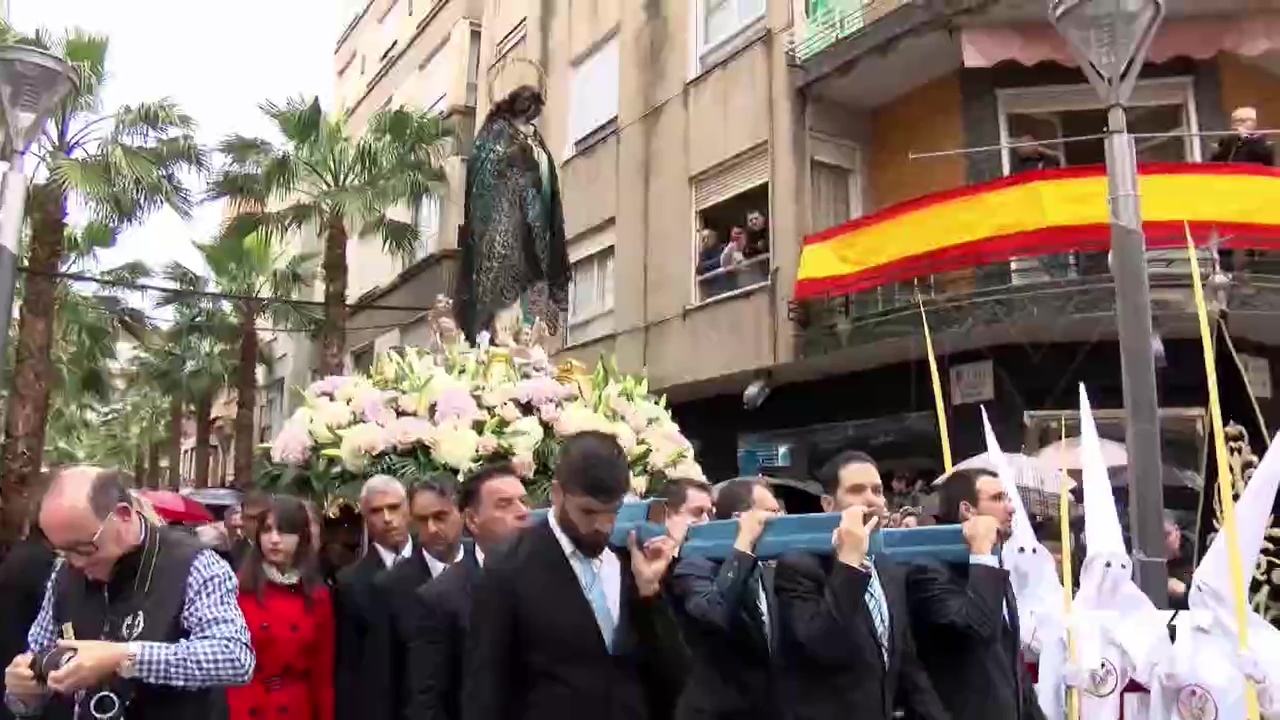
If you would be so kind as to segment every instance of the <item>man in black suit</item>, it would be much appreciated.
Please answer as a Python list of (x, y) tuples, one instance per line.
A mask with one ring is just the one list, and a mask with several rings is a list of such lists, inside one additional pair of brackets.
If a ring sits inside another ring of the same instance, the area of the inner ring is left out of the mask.
[(457, 506), (457, 480), (451, 475), (442, 473), (412, 485), (407, 493), (412, 525), (416, 532), (409, 557), (396, 564), (375, 580), (373, 598), (376, 606), (370, 631), (370, 645), (373, 649), (366, 668), (366, 677), (377, 685), (366, 684), (366, 690), (385, 697), (389, 720), (408, 719), (410, 699), (407, 691), (410, 675), (417, 673), (408, 664), (409, 647), (417, 625), (418, 602), (416, 594), (420, 587), (438, 577), (463, 558), (462, 519)]
[(1017, 607), (1007, 571), (1002, 568), (998, 558), (999, 542), (1009, 536), (1014, 508), (1000, 478), (981, 470), (957, 470), (950, 474), (940, 489), (939, 509), (941, 523), (962, 523), (971, 555), (968, 564), (916, 563), (908, 570), (907, 585), (911, 616), (922, 660), (939, 695), (957, 720), (1044, 720), (1021, 657)]
[(483, 566), (485, 557), (494, 553), (529, 522), (528, 498), (523, 483), (511, 464), (503, 462), (482, 466), (465, 479), (457, 496), (464, 524), (474, 542), (473, 550), (441, 577), (420, 587), (413, 596), (417, 606), (416, 625), (409, 641), (409, 669), (406, 678), (409, 703), (408, 716), (416, 720), (459, 720), (461, 716), (461, 694), (465, 640), (470, 620), (473, 585)]
[(821, 557), (806, 553), (788, 553), (778, 560), (775, 578), (782, 637), (782, 700), (794, 720), (843, 720), (855, 712), (861, 720), (889, 720), (897, 707), (906, 708), (909, 717), (924, 720), (945, 720), (950, 717), (941, 704), (917, 656), (908, 616), (902, 570), (885, 559), (867, 557), (871, 534), (886, 517), (882, 480), (874, 461), (862, 452), (844, 451), (822, 468), (819, 474), (825, 491), (822, 501), (824, 510), (842, 512), (841, 522), (833, 537), (834, 557)]
[(386, 607), (375, 600), (376, 581), (387, 569), (411, 556), (413, 547), (409, 537), (409, 508), (405, 488), (395, 477), (377, 474), (365, 481), (360, 493), (359, 504), (370, 546), (360, 560), (339, 572), (334, 594), (335, 638), (335, 716), (344, 720), (367, 717), (379, 720), (389, 717), (391, 702), (370, 672), (379, 666), (372, 661), (378, 656), (371, 642), (372, 631)]
[[(38, 614), (43, 601), (47, 584), (57, 557), (36, 523), (31, 523), (26, 538), (15, 544), (0, 563), (0, 658), (12, 658), (26, 651), (28, 631)], [(0, 702), (0, 720), (8, 720), (15, 716)], [(3, 691), (4, 681), (0, 676), (0, 695)]]
[(476, 584), (467, 646), (462, 717), (466, 720), (562, 720), (580, 718), (599, 720), (647, 720), (671, 714), (688, 665), (674, 620), (661, 594), (661, 582), (674, 553), (674, 541), (665, 536), (640, 544), (632, 536), (628, 552), (609, 549), (609, 539), (631, 478), (626, 455), (613, 436), (598, 432), (583, 432), (564, 439), (551, 487), (552, 511), (547, 522), (540, 522), (520, 533), (504, 551), (486, 559), (485, 568)]
[(680, 559), (670, 581), (677, 614), (687, 644), (693, 655), (693, 670), (677, 708), (676, 720), (771, 720), (781, 717), (782, 709), (777, 697), (774, 661), (778, 627), (772, 568), (759, 563), (753, 552), (767, 519), (780, 513), (780, 504), (763, 478), (738, 478), (720, 487), (714, 510), (716, 520), (737, 519), (739, 525), (732, 556), (722, 562), (695, 557)]

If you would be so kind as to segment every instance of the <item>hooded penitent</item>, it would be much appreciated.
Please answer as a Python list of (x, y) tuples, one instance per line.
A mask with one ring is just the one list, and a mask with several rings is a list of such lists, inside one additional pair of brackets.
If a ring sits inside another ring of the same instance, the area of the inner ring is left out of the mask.
[[(1063, 636), (1064, 626), (1063, 588), (1053, 557), (1037, 539), (1027, 514), (1009, 462), (1000, 448), (984, 406), (982, 414), (988, 457), (992, 462), (1014, 507), (1011, 533), (1002, 550), (1003, 564), (1010, 573), (1010, 579), (1017, 602), (1022, 646), (1030, 657), (1038, 657), (1044, 647), (1058, 643)], [(1060, 682), (1037, 682), (1037, 701), (1047, 718), (1057, 717), (1061, 709)]]
[(1254, 612), (1247, 613), (1247, 652), (1240, 653), (1235, 608), (1235, 594), (1237, 586), (1247, 592), (1252, 571), (1256, 567), (1280, 483), (1280, 452), (1267, 452), (1236, 504), (1237, 555), (1242, 575), (1232, 580), (1228, 553), (1233, 552), (1224, 531), (1218, 533), (1194, 574), (1188, 600), (1191, 618), (1180, 629), (1175, 646), (1158, 664), (1152, 704), (1152, 718), (1162, 720), (1223, 720), (1246, 717), (1244, 671), (1263, 681), (1257, 689), (1263, 719), (1280, 718), (1280, 695), (1274, 686), (1280, 676), (1280, 631)]
[[(1082, 384), (1080, 391), (1081, 443), (1085, 525), (1085, 555), (1079, 587), (1072, 604), (1070, 627), (1076, 650), (1076, 662), (1066, 663), (1066, 641), (1056, 642), (1041, 655), (1041, 682), (1053, 682), (1058, 671), (1080, 689), (1081, 720), (1113, 720), (1119, 716), (1123, 690), (1131, 679), (1144, 684), (1153, 662), (1169, 644), (1163, 617), (1132, 579), (1132, 562), (1125, 549), (1121, 526), (1087, 393)], [(1052, 677), (1045, 677), (1046, 667)]]
[(1011, 535), (1003, 545), (1002, 558), (1004, 566), (1010, 573), (1011, 584), (1018, 604), (1022, 645), (1033, 657), (1038, 655), (1044, 638), (1054, 636), (1049, 631), (1060, 626), (1063, 614), (1063, 589), (1054, 558), (1037, 539), (1014, 478), (1014, 472), (998, 443), (984, 407), (982, 414), (988, 457), (994, 466), (1014, 507)]

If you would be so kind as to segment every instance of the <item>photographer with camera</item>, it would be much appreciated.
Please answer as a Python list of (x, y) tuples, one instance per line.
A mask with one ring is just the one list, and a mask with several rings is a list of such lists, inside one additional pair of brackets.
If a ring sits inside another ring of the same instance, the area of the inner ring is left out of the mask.
[(18, 717), (40, 716), (61, 706), (84, 720), (214, 718), (227, 712), (214, 689), (249, 681), (255, 661), (245, 622), (236, 601), (237, 581), (228, 565), (190, 536), (148, 523), (136, 510), (119, 472), (88, 466), (72, 466), (55, 471), (40, 508), (39, 525), (59, 557), (38, 615), (28, 634), (28, 652), (15, 657), (5, 670), (6, 704)]

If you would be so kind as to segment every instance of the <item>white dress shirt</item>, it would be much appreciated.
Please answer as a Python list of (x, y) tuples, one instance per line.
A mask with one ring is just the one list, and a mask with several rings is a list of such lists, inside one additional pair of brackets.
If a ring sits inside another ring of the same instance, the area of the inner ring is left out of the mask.
[(394, 552), (385, 548), (376, 542), (371, 544), (378, 554), (383, 562), (385, 567), (389, 569), (398, 561), (409, 558), (412, 552), (412, 542), (406, 542), (399, 552)]
[(482, 550), (479, 545), (473, 545), (473, 551), (477, 566), (483, 568), (484, 564), (484, 554)]
[(464, 555), (464, 550), (461, 543), (454, 558), (447, 563), (440, 561), (429, 553), (424, 549), (421, 551), (433, 578), (437, 578), (452, 565), (456, 563), (462, 559)]
[(608, 548), (597, 558), (587, 558), (580, 552), (559, 526), (555, 517), (555, 513), (551, 511), (548, 515), (550, 528), (564, 551), (567, 561), (574, 572), (585, 598), (590, 602), (587, 579), (583, 577), (579, 564), (584, 559), (593, 566), (602, 585), (610, 613), (616, 624), (619, 620), (621, 587), (621, 572), (620, 563), (615, 553)]

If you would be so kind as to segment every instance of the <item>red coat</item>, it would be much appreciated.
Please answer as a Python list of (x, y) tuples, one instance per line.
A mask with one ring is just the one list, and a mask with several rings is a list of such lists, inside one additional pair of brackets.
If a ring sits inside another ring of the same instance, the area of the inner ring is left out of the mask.
[(332, 608), (328, 590), (322, 586), (313, 591), (310, 606), (306, 606), (301, 592), (295, 588), (266, 583), (260, 601), (256, 593), (240, 592), (238, 600), (249, 630), (257, 661), (250, 684), (227, 689), (230, 720), (333, 720), (334, 628)]

